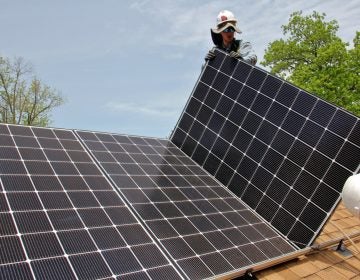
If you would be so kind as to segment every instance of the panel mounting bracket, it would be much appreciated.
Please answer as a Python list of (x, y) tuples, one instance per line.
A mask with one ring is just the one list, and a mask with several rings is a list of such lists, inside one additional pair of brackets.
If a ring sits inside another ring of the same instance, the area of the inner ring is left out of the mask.
[(344, 243), (343, 239), (341, 239), (336, 247), (334, 247), (334, 250), (342, 255), (342, 256), (349, 257), (353, 255), (351, 251), (348, 249), (346, 247)]

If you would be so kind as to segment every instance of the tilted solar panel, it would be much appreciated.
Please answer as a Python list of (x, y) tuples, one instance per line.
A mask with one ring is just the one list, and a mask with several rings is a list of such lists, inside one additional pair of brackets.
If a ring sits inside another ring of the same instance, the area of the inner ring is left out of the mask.
[(256, 67), (232, 58), (216, 49), (216, 58), (205, 65), (204, 69), (172, 134), (171, 141), (237, 195), (252, 208), (295, 244), (301, 248), (310, 245), (340, 199), (340, 193), (346, 179), (357, 171), (360, 163), (360, 122), (359, 118), (300, 89)]
[(80, 131), (75, 131), (131, 207), (158, 241), (164, 250), (190, 279), (200, 279), (217, 277), (238, 271), (245, 271), (261, 263), (267, 262), (296, 251), (290, 244), (235, 196), (206, 172), (168, 140), (112, 134)]
[(121, 275), (121, 279), (179, 279), (183, 278), (140, 223), (83, 147), (72, 131), (67, 130), (17, 126), (0, 124), (0, 279), (97, 279), (114, 278)]

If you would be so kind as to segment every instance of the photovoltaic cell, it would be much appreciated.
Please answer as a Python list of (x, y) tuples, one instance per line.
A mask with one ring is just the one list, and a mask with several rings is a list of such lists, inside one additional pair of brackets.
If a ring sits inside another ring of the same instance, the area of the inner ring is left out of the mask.
[[(94, 279), (121, 276), (137, 276), (140, 272), (145, 276), (170, 274), (172, 279), (183, 278), (140, 223), (76, 137), (72, 131), (0, 124), (0, 131), (0, 246), (0, 279)], [(107, 145), (111, 150), (115, 149), (113, 145)], [(105, 145), (102, 150), (108, 151)]]
[(359, 118), (264, 71), (239, 60), (235, 60), (220, 50), (216, 50), (216, 59), (207, 63), (171, 136), (172, 142), (233, 192), (296, 245), (300, 248), (310, 246), (339, 200), (342, 187), (347, 178), (356, 172), (360, 163), (360, 122)]
[[(263, 261), (268, 261), (297, 250), (274, 230), (268, 227), (265, 221), (261, 219), (235, 196), (210, 176), (193, 161), (168, 140), (84, 131), (77, 130), (76, 133), (93, 155), (131, 208), (143, 222), (165, 251), (181, 270), (191, 279), (199, 279), (215, 277), (224, 274), (245, 269)], [(128, 238), (130, 244), (138, 244), (138, 238), (144, 239), (144, 237), (134, 235), (136, 226), (118, 228), (122, 236)], [(145, 248), (139, 247), (138, 257), (154, 256), (151, 245)], [(107, 143), (115, 143), (122, 148), (123, 152), (105, 150), (101, 147), (108, 147)], [(162, 265), (164, 260), (154, 258), (152, 265)], [(122, 169), (107, 169), (107, 163), (115, 164)], [(102, 157), (95, 156), (100, 152), (108, 154)], [(276, 250), (270, 252), (269, 246), (273, 246)], [(243, 260), (237, 263), (233, 261), (234, 258)], [(258, 257), (253, 251), (259, 252)]]

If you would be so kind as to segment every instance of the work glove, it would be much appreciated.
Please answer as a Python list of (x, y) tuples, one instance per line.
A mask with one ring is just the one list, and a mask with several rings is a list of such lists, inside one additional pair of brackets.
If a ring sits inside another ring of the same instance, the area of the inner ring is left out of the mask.
[(215, 52), (213, 51), (215, 50), (210, 50), (205, 57), (205, 61), (209, 61), (213, 60), (216, 56)]
[(241, 59), (242, 58), (240, 54), (238, 52), (232, 51), (229, 53), (229, 56), (237, 59)]

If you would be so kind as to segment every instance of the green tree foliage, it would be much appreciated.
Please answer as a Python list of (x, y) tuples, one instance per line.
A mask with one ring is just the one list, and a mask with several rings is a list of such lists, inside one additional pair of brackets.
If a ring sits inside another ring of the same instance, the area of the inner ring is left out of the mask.
[(353, 48), (350, 48), (348, 43), (343, 42), (336, 34), (339, 28), (337, 21), (333, 20), (328, 22), (325, 21), (325, 14), (320, 14), (315, 11), (310, 15), (304, 16), (301, 11), (290, 14), (290, 19), (288, 24), (281, 27), (286, 38), (271, 42), (265, 51), (264, 60), (260, 63), (264, 66), (269, 67), (271, 72), (312, 93), (316, 94), (330, 102), (346, 109), (360, 116), (360, 32), (356, 32)]
[(43, 83), (37, 78), (33, 76), (32, 66), (21, 58), (16, 58), (13, 60), (6, 58), (0, 57), (0, 122), (5, 123), (41, 126), (48, 126), (51, 122), (50, 117), (50, 113), (52, 109), (64, 103), (64, 100), (58, 92)]

